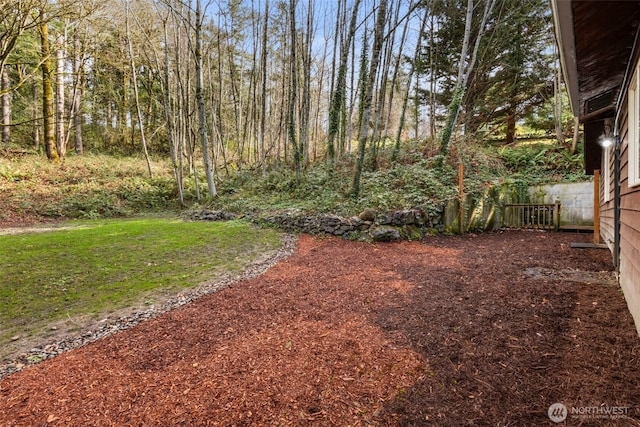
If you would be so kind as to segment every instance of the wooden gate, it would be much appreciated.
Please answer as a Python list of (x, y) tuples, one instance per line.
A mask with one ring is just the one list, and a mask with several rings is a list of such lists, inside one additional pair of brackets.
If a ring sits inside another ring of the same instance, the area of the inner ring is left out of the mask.
[(504, 223), (505, 227), (513, 228), (558, 230), (560, 225), (560, 202), (553, 204), (509, 204), (505, 205)]

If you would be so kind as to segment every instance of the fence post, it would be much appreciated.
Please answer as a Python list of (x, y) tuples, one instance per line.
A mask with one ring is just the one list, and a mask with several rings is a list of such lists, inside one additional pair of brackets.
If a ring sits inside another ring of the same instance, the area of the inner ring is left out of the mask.
[(465, 218), (464, 211), (464, 166), (461, 162), (459, 165), (459, 195), (460, 199), (459, 204), (459, 219), (460, 233), (463, 234), (464, 232), (464, 216)]
[(554, 210), (554, 214), (553, 219), (554, 227), (555, 231), (559, 231), (560, 225), (560, 214), (561, 204), (559, 200), (555, 200)]

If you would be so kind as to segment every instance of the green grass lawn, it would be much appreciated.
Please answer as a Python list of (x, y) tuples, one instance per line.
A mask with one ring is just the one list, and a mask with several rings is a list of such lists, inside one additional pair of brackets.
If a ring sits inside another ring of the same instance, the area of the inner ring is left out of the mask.
[(239, 271), (259, 255), (282, 245), (279, 235), (275, 230), (258, 229), (239, 221), (210, 223), (206, 222), (187, 222), (177, 219), (146, 218), (125, 220), (77, 221), (65, 224), (72, 227), (46, 232), (0, 236), (0, 349), (15, 335), (27, 336), (36, 334), (52, 322), (81, 315), (100, 316), (132, 304), (139, 304), (152, 299), (154, 291), (177, 291), (220, 276), (225, 273)]

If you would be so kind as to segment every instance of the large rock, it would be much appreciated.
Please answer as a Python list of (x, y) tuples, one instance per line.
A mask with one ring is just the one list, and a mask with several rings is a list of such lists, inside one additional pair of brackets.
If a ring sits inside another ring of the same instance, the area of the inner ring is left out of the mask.
[(414, 217), (414, 222), (413, 224), (419, 227), (423, 227), (423, 226), (427, 225), (427, 220), (425, 212), (419, 209), (413, 209)]
[(369, 231), (373, 241), (378, 242), (384, 242), (399, 241), (401, 238), (400, 231), (396, 228), (388, 226), (379, 226)]
[(414, 225), (416, 217), (415, 216), (415, 212), (412, 210), (402, 210), (393, 212), (392, 220), (393, 224), (399, 226), (410, 225)]
[(375, 221), (377, 213), (374, 209), (369, 208), (365, 208), (358, 216), (362, 221), (371, 221), (371, 222)]
[(394, 223), (394, 211), (391, 211), (381, 214), (376, 217), (376, 223), (382, 225), (390, 225)]
[(226, 221), (236, 219), (237, 215), (229, 212), (221, 211), (204, 210), (200, 214), (196, 214), (195, 217), (196, 219), (204, 221)]
[(349, 221), (352, 226), (357, 227), (358, 227), (364, 223), (364, 221), (358, 217), (356, 216), (349, 218)]
[(419, 241), (424, 237), (424, 233), (418, 226), (414, 225), (403, 225), (401, 228), (401, 236), (403, 240), (415, 241)]

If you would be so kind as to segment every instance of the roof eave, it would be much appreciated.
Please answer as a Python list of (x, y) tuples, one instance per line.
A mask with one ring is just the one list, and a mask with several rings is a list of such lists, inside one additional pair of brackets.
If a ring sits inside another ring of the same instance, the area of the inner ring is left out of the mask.
[(553, 17), (556, 41), (558, 46), (562, 72), (567, 89), (572, 112), (575, 117), (580, 117), (580, 104), (575, 41), (573, 21), (572, 0), (550, 0), (553, 13)]

